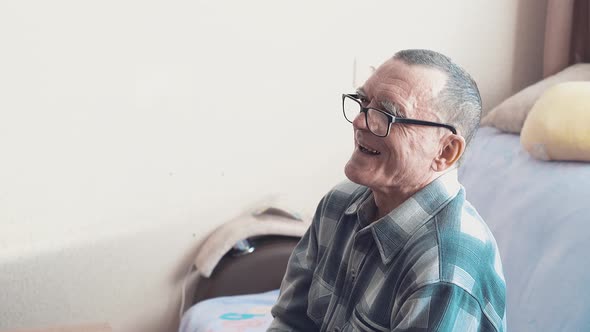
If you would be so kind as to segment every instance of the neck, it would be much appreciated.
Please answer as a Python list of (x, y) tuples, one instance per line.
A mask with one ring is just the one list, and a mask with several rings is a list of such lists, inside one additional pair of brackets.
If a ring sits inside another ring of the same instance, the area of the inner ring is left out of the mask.
[(412, 185), (382, 188), (372, 188), (374, 200), (377, 208), (376, 219), (374, 220), (379, 220), (399, 206), (416, 193), (441, 176), (449, 172), (456, 172), (456, 170), (451, 170), (446, 172), (436, 173), (424, 181)]
[(375, 218), (376, 221), (388, 214), (425, 186), (414, 187), (398, 188), (389, 191), (383, 190), (381, 191), (373, 190), (373, 195), (377, 211)]

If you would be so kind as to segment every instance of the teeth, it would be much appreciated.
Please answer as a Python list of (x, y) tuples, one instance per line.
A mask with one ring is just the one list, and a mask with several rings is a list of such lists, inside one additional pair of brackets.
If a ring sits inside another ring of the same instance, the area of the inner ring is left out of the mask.
[(378, 152), (378, 151), (367, 148), (361, 145), (358, 146), (362, 149), (360, 150), (362, 150), (370, 153), (376, 155), (380, 154), (380, 152)]

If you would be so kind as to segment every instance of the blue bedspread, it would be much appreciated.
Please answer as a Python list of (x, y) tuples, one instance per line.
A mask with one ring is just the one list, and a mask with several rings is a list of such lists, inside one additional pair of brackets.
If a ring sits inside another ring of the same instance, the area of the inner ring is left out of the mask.
[(480, 129), (472, 144), (468, 149), (464, 163), (459, 172), (461, 183), (465, 186), (467, 197), (488, 224), (498, 243), (507, 283), (507, 323), (509, 331), (590, 331), (590, 197), (590, 163), (574, 162), (548, 162), (534, 159), (521, 147), (518, 135), (503, 133), (493, 128), (485, 127)]

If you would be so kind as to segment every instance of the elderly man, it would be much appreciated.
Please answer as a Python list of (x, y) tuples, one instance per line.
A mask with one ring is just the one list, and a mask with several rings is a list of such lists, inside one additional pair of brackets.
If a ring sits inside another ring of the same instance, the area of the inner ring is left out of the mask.
[(505, 331), (505, 284), (499, 254), (494, 238), (482, 219), (466, 199), (465, 190), (457, 180), (457, 167), (464, 150), (479, 125), (481, 100), (476, 84), (466, 72), (444, 55), (428, 50), (405, 50), (398, 53), (379, 67), (356, 93), (342, 95), (344, 116), (354, 127), (354, 151), (344, 170), (349, 180), (335, 187), (320, 202), (312, 224), (293, 252), (282, 285), (278, 301), (272, 310), (274, 319), (268, 331)]

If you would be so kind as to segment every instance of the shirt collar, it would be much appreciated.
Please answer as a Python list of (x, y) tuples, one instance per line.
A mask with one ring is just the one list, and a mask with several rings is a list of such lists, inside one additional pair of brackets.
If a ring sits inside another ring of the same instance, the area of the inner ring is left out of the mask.
[[(366, 227), (370, 228), (384, 264), (388, 264), (404, 246), (413, 234), (456, 196), (461, 187), (457, 177), (456, 168), (442, 175), (423, 188), (385, 216)], [(372, 193), (360, 196), (344, 213), (348, 214), (358, 213), (361, 225), (366, 226), (364, 219), (372, 216), (375, 207)]]

